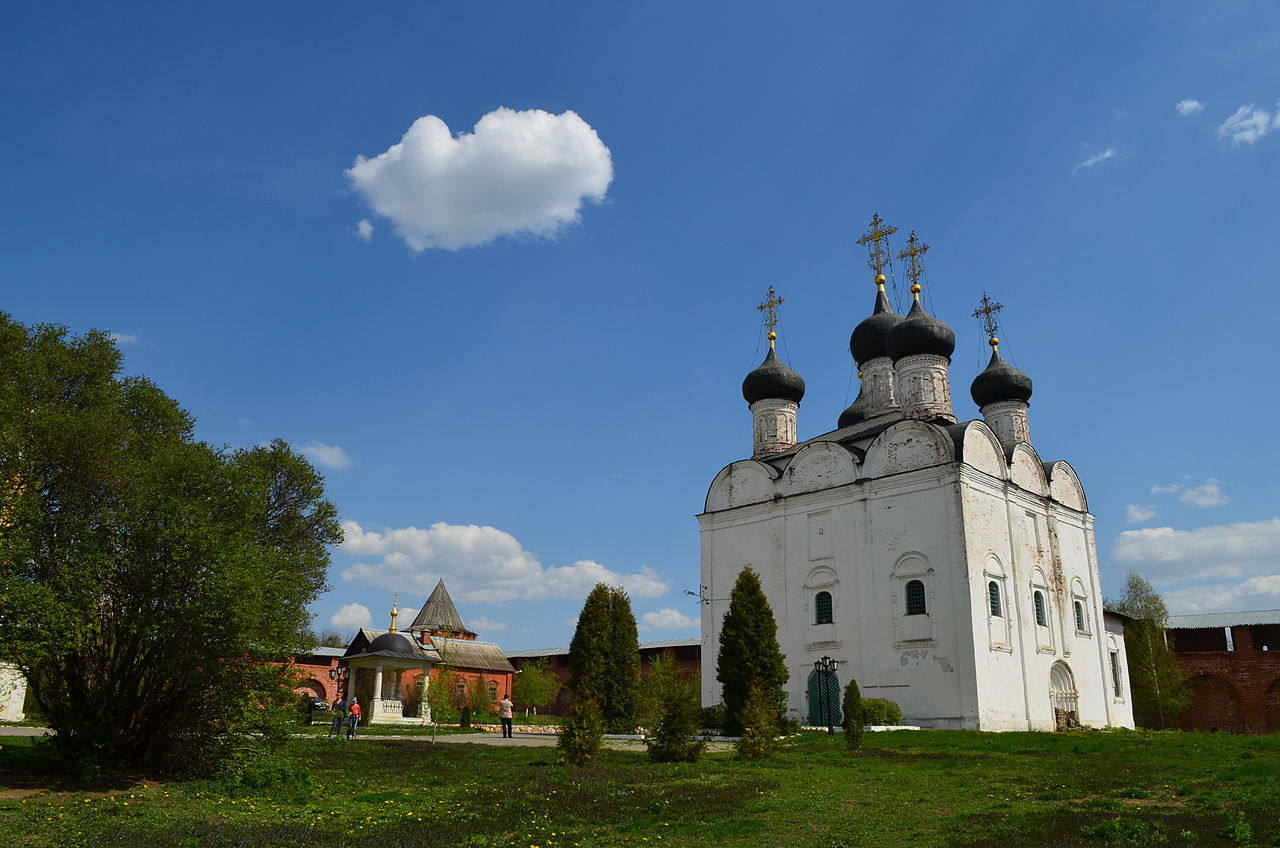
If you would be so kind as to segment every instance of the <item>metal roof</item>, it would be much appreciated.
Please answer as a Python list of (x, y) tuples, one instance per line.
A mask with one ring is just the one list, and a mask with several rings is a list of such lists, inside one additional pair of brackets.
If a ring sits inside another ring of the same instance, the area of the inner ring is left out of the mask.
[(1280, 610), (1263, 610), (1192, 615), (1168, 616), (1167, 629), (1223, 628), (1233, 626), (1268, 625), (1280, 624)]
[(346, 648), (342, 647), (317, 646), (297, 655), (299, 656), (340, 657), (344, 655)]
[(460, 668), (477, 668), (502, 672), (509, 672), (514, 670), (499, 646), (493, 643), (448, 638), (436, 636), (432, 638), (432, 644), (439, 653), (444, 663)]
[[(641, 651), (647, 650), (696, 646), (702, 646), (701, 638), (687, 638), (681, 639), (662, 640), (638, 643)], [(504, 652), (507, 658), (533, 658), (551, 656), (569, 655), (568, 645), (563, 647), (538, 649), (529, 649)]]

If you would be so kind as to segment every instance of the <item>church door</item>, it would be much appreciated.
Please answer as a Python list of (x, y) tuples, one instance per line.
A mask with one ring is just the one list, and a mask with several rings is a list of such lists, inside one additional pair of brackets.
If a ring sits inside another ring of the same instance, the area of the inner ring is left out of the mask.
[(818, 726), (839, 725), (841, 721), (840, 688), (839, 681), (836, 673), (815, 670), (809, 674), (808, 684), (809, 725)]
[(1060, 661), (1053, 664), (1050, 673), (1050, 697), (1055, 719), (1055, 729), (1059, 731), (1081, 729), (1078, 714), (1078, 694), (1072, 673), (1066, 664)]

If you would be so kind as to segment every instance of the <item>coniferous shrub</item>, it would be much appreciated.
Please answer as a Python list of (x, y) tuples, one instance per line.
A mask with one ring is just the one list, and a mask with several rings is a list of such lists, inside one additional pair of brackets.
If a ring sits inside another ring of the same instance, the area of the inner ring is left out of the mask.
[(763, 759), (776, 749), (779, 724), (776, 700), (771, 693), (761, 686), (753, 683), (749, 687), (747, 695), (739, 712), (739, 718), (741, 725), (741, 736), (735, 744), (735, 752), (738, 759), (751, 760)]
[(717, 680), (721, 683), (725, 715), (723, 729), (727, 735), (744, 735), (744, 723), (741, 715), (750, 688), (755, 685), (773, 708), (773, 725), (776, 729), (784, 721), (786, 700), (783, 688), (789, 676), (777, 638), (777, 624), (756, 572), (748, 566), (739, 575), (731, 592), (729, 607), (722, 622), (717, 663)]
[(725, 711), (723, 703), (718, 703), (713, 705), (701, 708), (699, 712), (701, 729), (709, 729), (722, 730), (725, 722)]
[(593, 699), (579, 699), (575, 698), (567, 721), (564, 725), (558, 739), (557, 762), (580, 766), (585, 766), (598, 756), (603, 746), (604, 724), (603, 715), (597, 702)]
[(698, 737), (700, 712), (698, 708), (696, 678), (674, 681), (665, 689), (662, 700), (655, 732), (646, 742), (650, 759), (655, 762), (695, 762), (705, 750), (706, 743)]
[(844, 733), (844, 740), (848, 749), (852, 751), (860, 749), (863, 743), (864, 727), (864, 719), (863, 700), (856, 680), (850, 680), (844, 691), (842, 706), (843, 715), (842, 726)]
[(568, 686), (575, 699), (586, 698), (597, 702), (608, 728), (613, 732), (624, 733), (634, 731), (637, 693), (640, 683), (640, 666), (637, 627), (628, 596), (622, 590), (598, 583), (587, 597), (571, 642), (569, 655), (570, 675)]
[(901, 725), (903, 720), (901, 709), (896, 703), (883, 698), (867, 698), (862, 700), (863, 721), (866, 726), (892, 726)]

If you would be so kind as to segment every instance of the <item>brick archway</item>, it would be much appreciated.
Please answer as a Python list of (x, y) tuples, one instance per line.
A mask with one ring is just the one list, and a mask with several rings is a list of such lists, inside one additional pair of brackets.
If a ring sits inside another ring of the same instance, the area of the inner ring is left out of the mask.
[(1192, 677), (1189, 681), (1192, 693), (1191, 707), (1180, 717), (1181, 728), (1187, 730), (1239, 733), (1247, 732), (1240, 695), (1235, 686), (1217, 675), (1201, 674)]
[(1265, 728), (1268, 733), (1280, 733), (1280, 678), (1277, 678), (1266, 691), (1263, 698), (1263, 707)]

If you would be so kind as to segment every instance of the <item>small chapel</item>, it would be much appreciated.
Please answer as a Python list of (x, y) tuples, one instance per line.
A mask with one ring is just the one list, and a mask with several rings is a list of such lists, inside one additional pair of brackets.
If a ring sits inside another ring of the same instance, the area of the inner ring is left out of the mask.
[(752, 454), (725, 466), (710, 484), (700, 521), (703, 704), (720, 700), (716, 668), (719, 631), (733, 584), (747, 565), (757, 572), (778, 623), (778, 639), (789, 669), (788, 710), (803, 723), (827, 724), (849, 679), (857, 680), (863, 694), (898, 703), (908, 725), (1001, 731), (1133, 726), (1121, 616), (1103, 610), (1094, 528), (1083, 487), (1067, 461), (1042, 461), (1032, 439), (1028, 412), (1033, 380), (1001, 357), (995, 317), (999, 307), (984, 292), (977, 316), (984, 318), (992, 356), (969, 387), (982, 419), (959, 422), (952, 408), (949, 368), (956, 335), (921, 302), (925, 245), (912, 232), (900, 254), (914, 299), (906, 315), (896, 314), (885, 291), (891, 228), (876, 215), (863, 237), (876, 290), (870, 314), (854, 326), (848, 346), (859, 372), (860, 393), (827, 433), (798, 442), (797, 421), (806, 383), (774, 350), (780, 300), (771, 289), (763, 305), (770, 347), (761, 365), (746, 376), (741, 388), (751, 416)]

